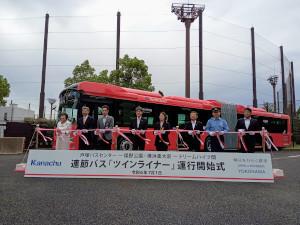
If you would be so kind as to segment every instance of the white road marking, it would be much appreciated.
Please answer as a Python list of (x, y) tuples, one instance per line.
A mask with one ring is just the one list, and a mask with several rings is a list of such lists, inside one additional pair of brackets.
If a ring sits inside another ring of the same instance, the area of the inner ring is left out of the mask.
[(289, 155), (291, 156), (283, 157), (272, 158), (273, 160), (282, 159), (295, 158), (299, 158), (300, 156), (300, 155)]
[(300, 155), (294, 155), (290, 156), (287, 157), (291, 158), (296, 158), (300, 157)]

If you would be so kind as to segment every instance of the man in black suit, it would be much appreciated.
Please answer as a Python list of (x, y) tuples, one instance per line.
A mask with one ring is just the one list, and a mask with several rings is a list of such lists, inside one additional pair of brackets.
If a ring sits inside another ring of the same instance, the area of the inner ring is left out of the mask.
[[(252, 110), (249, 108), (245, 108), (244, 113), (244, 118), (240, 118), (237, 122), (235, 129), (237, 131), (239, 131), (244, 132), (242, 131), (251, 132), (249, 133), (248, 133), (243, 136), (244, 142), (248, 150), (248, 152), (253, 153), (255, 152), (256, 136), (254, 132), (260, 130), (260, 128), (257, 120), (252, 118), (251, 119)], [(242, 143), (240, 143), (241, 147), (240, 151), (242, 152), (246, 152), (246, 151), (243, 146)]]
[(189, 130), (186, 136), (186, 141), (189, 147), (189, 151), (201, 152), (200, 151), (200, 143), (196, 136), (194, 135), (200, 135), (198, 134), (193, 133), (193, 131), (203, 131), (203, 126), (201, 122), (196, 120), (198, 119), (198, 113), (195, 111), (191, 111), (190, 116), (190, 121), (188, 121), (185, 125), (184, 129), (187, 130)]
[[(143, 108), (139, 106), (137, 106), (135, 111), (136, 115), (135, 119), (132, 120), (130, 125), (130, 129), (133, 130), (133, 134), (134, 134), (134, 130), (139, 130), (141, 136), (145, 138), (146, 137), (145, 132), (147, 129), (147, 120), (143, 118), (142, 117), (143, 112)], [(136, 135), (134, 135), (133, 139), (134, 147), (133, 145), (133, 150), (144, 150), (145, 146), (145, 141)]]
[[(85, 106), (83, 106), (82, 109), (82, 117), (78, 119), (77, 125), (77, 129), (84, 130), (82, 131), (89, 129), (94, 129), (95, 127), (95, 122), (93, 118), (89, 115), (90, 111), (89, 107)], [(89, 145), (86, 145), (79, 137), (79, 146), (80, 150), (86, 150), (93, 149), (94, 139), (93, 131), (88, 131), (90, 132), (84, 132), (83, 134), (87, 139), (89, 143)]]

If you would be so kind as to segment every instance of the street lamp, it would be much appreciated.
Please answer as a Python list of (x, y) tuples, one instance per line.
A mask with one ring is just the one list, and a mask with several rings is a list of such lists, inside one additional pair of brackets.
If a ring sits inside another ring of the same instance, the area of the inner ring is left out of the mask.
[(52, 120), (52, 113), (53, 109), (55, 109), (55, 107), (53, 107), (53, 105), (56, 101), (56, 99), (52, 98), (48, 98), (48, 101), (50, 105), (50, 120)]
[(204, 5), (195, 4), (183, 3), (173, 3), (171, 7), (171, 12), (174, 13), (181, 22), (185, 23), (186, 33), (186, 50), (185, 55), (186, 53), (185, 66), (185, 75), (186, 79), (185, 84), (185, 95), (188, 99), (190, 96), (190, 27), (192, 22), (201, 14), (205, 7)]
[(267, 79), (272, 86), (273, 88), (273, 107), (275, 113), (276, 111), (276, 87), (278, 80), (278, 75), (273, 75), (271, 76)]

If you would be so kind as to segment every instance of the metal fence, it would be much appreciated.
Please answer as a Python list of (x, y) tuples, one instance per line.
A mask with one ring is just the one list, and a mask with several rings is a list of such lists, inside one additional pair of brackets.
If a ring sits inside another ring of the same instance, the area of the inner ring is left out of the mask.
[[(279, 110), (283, 113), (282, 72), (286, 79), (291, 73), (290, 61), (285, 54), (281, 55), (280, 47), (258, 33), (254, 31), (254, 44), (251, 40), (251, 27), (234, 24), (225, 20), (207, 15), (205, 10), (203, 16), (203, 71), (204, 99), (215, 99), (230, 103), (253, 104), (253, 92), (252, 83), (255, 64), (257, 100), (260, 107), (265, 102), (273, 103), (272, 87), (267, 80), (270, 75), (279, 75), (276, 91), (279, 93)], [(56, 16), (50, 14), (47, 68), (46, 97), (57, 97), (63, 86), (64, 79), (71, 75), (75, 66), (81, 63), (88, 58), (97, 73), (105, 69), (111, 70), (116, 68), (116, 32), (115, 28), (117, 21), (116, 12), (108, 12), (104, 15), (87, 16), (77, 15), (65, 15)], [(167, 95), (184, 95), (185, 47), (185, 34), (184, 25), (178, 21), (168, 8), (164, 13), (158, 16), (154, 14), (122, 14), (121, 19), (120, 47), (121, 55), (127, 54), (143, 59), (148, 66), (156, 90), (161, 90)], [(10, 79), (12, 89), (17, 96), (15, 102), (26, 105), (30, 102), (32, 108), (38, 109), (38, 100), (39, 93), (44, 22), (44, 17), (38, 17), (21, 20), (0, 20), (4, 25), (17, 23), (18, 26), (33, 27), (29, 32), (23, 32), (11, 30), (10, 33), (0, 33), (1, 41), (0, 55), (5, 55), (0, 66), (2, 74), (12, 76), (21, 71), (24, 77), (31, 78), (23, 81), (16, 79)], [(191, 27), (191, 98), (198, 98), (199, 92), (199, 33), (198, 24), (195, 20)], [(290, 98), (289, 92), (290, 88), (287, 82), (287, 103)], [(32, 93), (31, 97), (27, 94), (29, 88)], [(101, 23), (101, 18), (105, 18), (105, 24)], [(253, 48), (255, 53), (255, 58), (253, 58)], [(13, 39), (15, 44), (9, 41)]]

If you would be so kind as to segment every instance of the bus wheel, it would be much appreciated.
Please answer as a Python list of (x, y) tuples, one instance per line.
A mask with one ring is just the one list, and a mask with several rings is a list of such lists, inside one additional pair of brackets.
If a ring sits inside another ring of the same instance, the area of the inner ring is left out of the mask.
[(126, 140), (127, 139), (121, 138), (120, 138), (118, 142), (118, 150), (133, 150), (133, 144)]
[(206, 138), (204, 149), (205, 149), (205, 152), (212, 152), (211, 143), (210, 138)]

